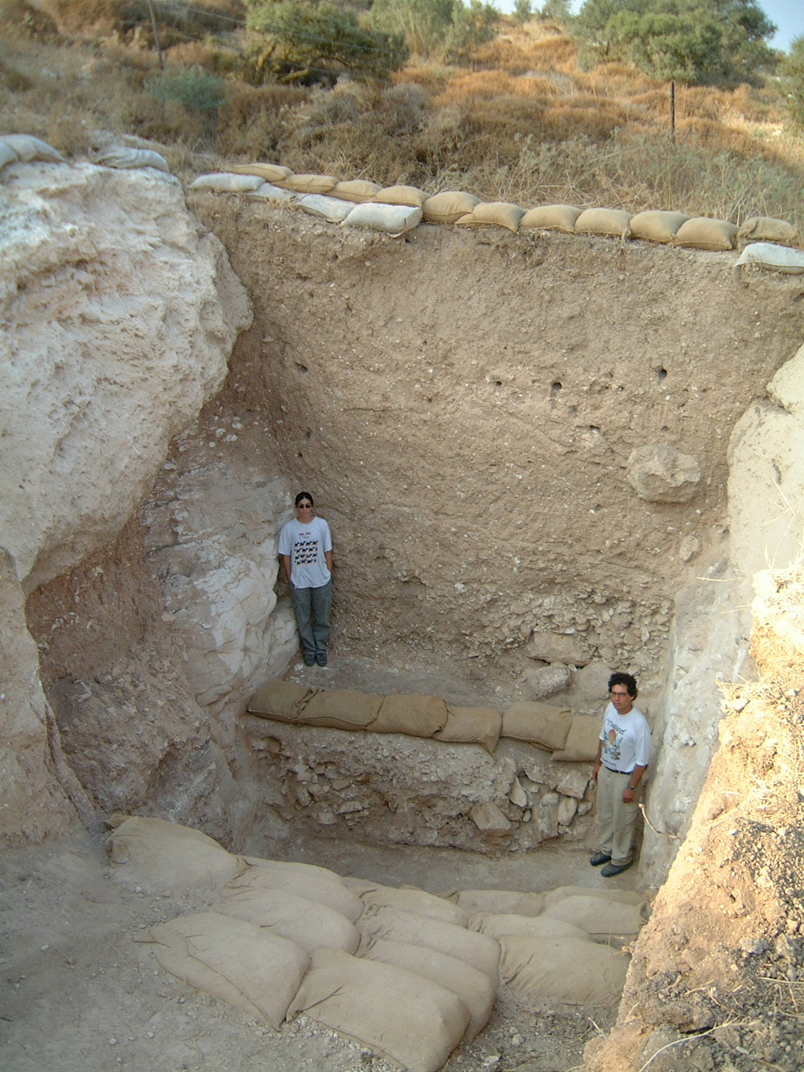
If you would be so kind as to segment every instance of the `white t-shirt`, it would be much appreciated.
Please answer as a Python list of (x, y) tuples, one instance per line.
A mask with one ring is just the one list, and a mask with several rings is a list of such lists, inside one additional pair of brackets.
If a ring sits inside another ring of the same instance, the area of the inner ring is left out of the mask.
[(609, 768), (620, 772), (631, 773), (635, 766), (648, 766), (651, 753), (651, 734), (647, 720), (642, 712), (634, 706), (628, 714), (619, 714), (613, 704), (609, 703), (605, 711), (600, 737), (603, 742), (602, 763)]
[(291, 557), (291, 584), (298, 589), (323, 587), (330, 580), (331, 574), (326, 562), (325, 553), (332, 550), (331, 533), (327, 522), (319, 517), (314, 517), (309, 523), (303, 524), (295, 519), (286, 523), (281, 530), (279, 542), (279, 554)]

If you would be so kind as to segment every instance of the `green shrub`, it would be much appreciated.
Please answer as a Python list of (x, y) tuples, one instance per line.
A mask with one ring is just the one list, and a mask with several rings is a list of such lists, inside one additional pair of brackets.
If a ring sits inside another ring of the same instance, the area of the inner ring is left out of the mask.
[(188, 113), (217, 113), (226, 98), (223, 79), (207, 72), (197, 66), (174, 73), (164, 72), (158, 76), (147, 80), (144, 87), (155, 99), (163, 103), (175, 102), (181, 105)]

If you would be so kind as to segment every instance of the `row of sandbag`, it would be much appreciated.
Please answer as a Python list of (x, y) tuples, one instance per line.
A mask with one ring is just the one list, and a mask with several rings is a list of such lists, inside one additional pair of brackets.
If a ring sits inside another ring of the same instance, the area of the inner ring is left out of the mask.
[(629, 959), (614, 945), (635, 936), (645, 919), (639, 895), (568, 887), (545, 894), (508, 893), (504, 891), (454, 891), (442, 898), (413, 887), (396, 888), (339, 876), (325, 867), (234, 856), (201, 832), (157, 819), (118, 816), (108, 844), (118, 881), (154, 893), (202, 894), (211, 902), (207, 908), (152, 927), (139, 940), (151, 943), (160, 966), (178, 978), (276, 1029), (300, 1012), (416, 1072), (436, 1072), (458, 1045), (475, 1037), (487, 1023), (500, 981), (527, 1001), (612, 1005), (621, 992)]
[(368, 227), (400, 234), (424, 222), (473, 227), (498, 226), (514, 232), (536, 229), (621, 238), (632, 238), (700, 250), (725, 251), (750, 242), (768, 242), (790, 247), (801, 244), (797, 229), (786, 221), (760, 216), (749, 218), (739, 227), (730, 222), (671, 211), (649, 211), (633, 214), (623, 209), (588, 208), (560, 204), (535, 207), (527, 210), (509, 202), (485, 202), (466, 191), (447, 191), (431, 196), (414, 186), (398, 185), (383, 188), (366, 180), (339, 181), (334, 175), (294, 174), (288, 167), (267, 163), (234, 166), (231, 171), (198, 176), (190, 189), (210, 189), (225, 192), (236, 192), (270, 200), (294, 200), (304, 209), (331, 222)]
[(276, 679), (262, 686), (247, 705), (249, 713), (281, 722), (362, 732), (397, 733), (434, 739), (444, 743), (477, 743), (493, 754), (501, 736), (523, 741), (553, 753), (553, 759), (570, 762), (592, 761), (596, 754), (601, 720), (595, 716), (574, 716), (568, 706), (556, 706), (540, 702), (518, 701), (502, 711), (487, 707), (466, 707), (449, 704), (444, 699), (417, 694), (384, 696), (347, 689), (324, 690)]

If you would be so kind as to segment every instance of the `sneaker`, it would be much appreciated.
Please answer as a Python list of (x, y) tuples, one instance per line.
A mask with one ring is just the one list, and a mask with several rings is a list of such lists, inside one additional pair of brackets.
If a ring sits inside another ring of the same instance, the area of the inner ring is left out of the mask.
[(619, 865), (611, 863), (607, 864), (600, 872), (603, 877), (613, 877), (622, 873), (632, 866), (632, 862), (630, 862), (625, 864)]
[(611, 856), (602, 852), (598, 852), (591, 857), (590, 864), (595, 867), (609, 863)]
[(318, 652), (315, 657), (315, 661), (319, 667), (326, 667), (328, 661), (326, 652)]

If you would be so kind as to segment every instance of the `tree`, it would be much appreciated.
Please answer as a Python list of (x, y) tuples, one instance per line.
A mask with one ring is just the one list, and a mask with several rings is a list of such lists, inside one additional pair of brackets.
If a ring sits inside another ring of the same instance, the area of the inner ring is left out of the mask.
[(586, 0), (574, 24), (575, 32), (598, 59), (630, 62), (653, 76), (668, 79), (673, 78), (690, 83), (726, 85), (755, 80), (759, 66), (773, 63), (775, 55), (766, 42), (776, 29), (754, 0)]
[(799, 126), (804, 127), (804, 35), (793, 39), (788, 56), (784, 59), (781, 65), (781, 74), (785, 76), (788, 108), (795, 123)]
[(401, 35), (363, 28), (352, 8), (323, 0), (247, 0), (247, 27), (257, 39), (257, 66), (262, 71), (268, 69), (283, 82), (334, 82), (340, 72), (347, 72), (353, 76), (386, 78), (406, 62), (409, 52)]
[(499, 12), (489, 4), (478, 0), (471, 0), (468, 5), (461, 0), (374, 0), (369, 17), (369, 24), (375, 29), (402, 35), (414, 54), (425, 57), (435, 54), (455, 56), (492, 37), (492, 28), (500, 20)]

